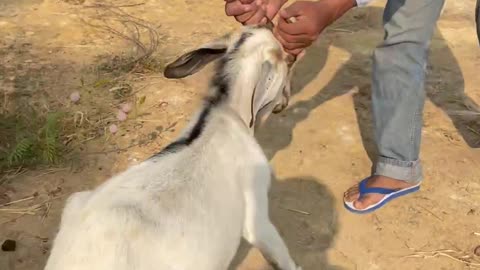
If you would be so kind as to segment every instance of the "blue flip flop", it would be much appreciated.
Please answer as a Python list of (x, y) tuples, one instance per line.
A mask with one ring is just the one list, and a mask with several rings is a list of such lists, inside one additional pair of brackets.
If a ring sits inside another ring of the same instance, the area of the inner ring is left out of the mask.
[(399, 190), (397, 189), (378, 188), (374, 187), (370, 188), (367, 185), (368, 178), (363, 180), (359, 184), (359, 199), (366, 194), (381, 194), (385, 195), (382, 200), (375, 204), (371, 205), (364, 209), (358, 209), (354, 207), (354, 202), (348, 202), (344, 201), (345, 208), (351, 212), (358, 214), (363, 214), (370, 213), (380, 208), (386, 204), (390, 201), (397, 198), (417, 191), (420, 189), (420, 183), (414, 186)]

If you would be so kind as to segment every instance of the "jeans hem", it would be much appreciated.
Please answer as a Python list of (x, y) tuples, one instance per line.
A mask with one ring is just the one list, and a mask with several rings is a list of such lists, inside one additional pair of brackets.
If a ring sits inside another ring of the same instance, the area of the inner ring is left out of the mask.
[(402, 161), (384, 157), (380, 157), (377, 162), (375, 166), (373, 171), (373, 175), (376, 175), (388, 177), (395, 179), (404, 181), (413, 184), (417, 184), (423, 180), (423, 176), (421, 163), (419, 160), (413, 161)]

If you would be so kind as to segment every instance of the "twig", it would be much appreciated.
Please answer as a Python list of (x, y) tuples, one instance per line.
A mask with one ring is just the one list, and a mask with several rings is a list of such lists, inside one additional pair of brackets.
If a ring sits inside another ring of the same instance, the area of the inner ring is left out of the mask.
[(127, 121), (140, 122), (154, 122), (154, 123), (156, 122), (161, 123), (166, 122), (162, 120), (148, 119), (132, 119)]
[(47, 202), (46, 204), (46, 208), (44, 214), (43, 213), (41, 220), (43, 224), (48, 215), (50, 211), (51, 206), (51, 202)]
[(34, 199), (35, 198), (37, 197), (35, 196), (31, 196), (29, 197), (28, 197), (21, 199), (13, 201), (0, 205), (0, 207), (10, 206), (11, 205), (22, 202)]
[(341, 32), (350, 33), (354, 33), (353, 31), (345, 29), (338, 28), (334, 28), (332, 29), (327, 29), (328, 32)]
[(418, 206), (429, 213), (436, 218), (441, 221), (443, 221), (443, 219), (438, 216), (431, 211), (426, 208), (422, 206)]
[(68, 168), (59, 168), (57, 169), (51, 169), (37, 176), (38, 177), (44, 176), (50, 174), (54, 173), (68, 170)]
[(117, 152), (121, 152), (125, 151), (129, 149), (140, 145), (140, 143), (135, 143), (137, 144), (133, 144), (127, 147), (116, 149), (107, 150), (103, 151), (89, 152), (85, 154), (89, 155), (104, 154), (105, 154)]
[(480, 114), (480, 112), (469, 111), (465, 110), (450, 110), (448, 111), (447, 111), (449, 115), (467, 116), (479, 116)]
[(55, 46), (51, 48), (91, 48), (98, 47), (98, 45), (63, 45), (61, 46)]
[(134, 7), (147, 4), (145, 2), (141, 2), (141, 3), (130, 4), (118, 5), (114, 5), (96, 4), (84, 6), (84, 8), (121, 8), (130, 7)]
[(3, 225), (8, 223), (13, 222), (26, 215), (27, 214), (24, 213), (20, 214), (20, 215), (10, 219), (0, 224), (1, 225)]
[(16, 176), (22, 175), (23, 174), (27, 172), (27, 169), (24, 169), (21, 165), (17, 170), (12, 173), (6, 174), (1, 177), (3, 178), (0, 178), (0, 185), (7, 181), (8, 180)]
[(305, 215), (311, 215), (311, 213), (304, 211), (296, 209), (284, 207), (282, 207), (283, 209), (293, 212)]
[(3, 212), (9, 214), (22, 214), (35, 215), (36, 213), (36, 211), (40, 210), (40, 209), (42, 205), (41, 204), (37, 204), (30, 207), (24, 208), (11, 208), (13, 209), (5, 208), (0, 208), (0, 212)]
[(480, 132), (477, 131), (472, 128), (473, 127), (467, 126), (467, 129), (474, 133), (475, 133), (475, 134), (480, 136)]
[(37, 211), (39, 211), (42, 207), (42, 206), (46, 205), (52, 201), (59, 198), (60, 198), (66, 195), (62, 195), (55, 197), (47, 200), (41, 203), (37, 204), (24, 208), (0, 208), (0, 212), (3, 212), (9, 214), (21, 214), (25, 215), (26, 214), (31, 215), (35, 215)]

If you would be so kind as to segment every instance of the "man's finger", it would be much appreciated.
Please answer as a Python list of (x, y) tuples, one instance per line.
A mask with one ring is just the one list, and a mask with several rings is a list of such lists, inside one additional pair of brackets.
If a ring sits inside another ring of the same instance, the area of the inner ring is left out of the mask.
[(305, 56), (306, 52), (306, 50), (302, 50), (297, 56), (297, 61), (301, 59)]
[(307, 43), (291, 43), (284, 40), (281, 35), (278, 34), (278, 32), (274, 32), (275, 37), (277, 38), (286, 52), (293, 51), (302, 50), (307, 47), (311, 44), (311, 42)]
[(292, 35), (285, 32), (278, 28), (276, 30), (281, 37), (287, 42), (292, 43), (308, 43), (313, 41), (312, 37), (311, 37), (308, 35), (304, 34)]
[(236, 2), (231, 2), (226, 4), (225, 7), (225, 13), (229, 16), (238, 16), (250, 11), (251, 11), (255, 8), (254, 7), (253, 5), (244, 5), (239, 2), (240, 1), (234, 1)]
[(280, 15), (283, 19), (287, 19), (291, 17), (297, 17), (303, 15), (303, 5), (300, 3), (293, 3), (293, 4), (287, 7), (280, 11)]
[(307, 28), (302, 21), (302, 17), (295, 22), (291, 23), (286, 21), (284, 18), (280, 17), (278, 20), (278, 25), (277, 27), (283, 32), (292, 35), (302, 35), (307, 34)]
[(285, 51), (288, 53), (292, 55), (296, 56), (302, 53), (304, 50), (302, 47), (301, 49), (287, 50)]
[(257, 11), (252, 17), (247, 20), (245, 24), (251, 25), (254, 24), (261, 24), (262, 19), (265, 17), (265, 11), (262, 9), (258, 9)]
[(251, 11), (249, 12), (248, 12), (238, 16), (235, 16), (235, 18), (238, 22), (242, 23), (242, 24), (247, 22), (250, 18), (252, 18), (253, 15), (255, 15), (255, 12)]
[(286, 49), (284, 50), (288, 50), (303, 49), (309, 46), (311, 44), (299, 43), (285, 43), (287, 44), (283, 44), (283, 47)]

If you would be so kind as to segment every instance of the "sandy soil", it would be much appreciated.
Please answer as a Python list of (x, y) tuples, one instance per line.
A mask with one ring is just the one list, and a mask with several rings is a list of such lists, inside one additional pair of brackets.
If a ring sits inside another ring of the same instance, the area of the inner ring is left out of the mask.
[[(341, 197), (345, 189), (369, 174), (374, 151), (370, 115), (370, 54), (383, 35), (381, 26), (382, 0), (369, 7), (352, 11), (327, 31), (299, 65), (294, 80), (294, 96), (289, 108), (283, 113), (272, 117), (258, 137), (274, 167), (277, 178), (271, 193), (271, 215), (296, 260), (305, 270), (322, 269), (351, 270), (414, 269), (443, 270), (473, 269), (475, 265), (452, 259), (467, 255), (466, 261), (474, 262), (473, 249), (480, 243), (480, 119), (478, 115), (469, 116), (456, 111), (473, 111), (480, 102), (480, 52), (474, 30), (474, 0), (448, 1), (431, 46), (427, 89), (429, 98), (426, 104), (422, 151), (425, 173), (425, 181), (421, 192), (404, 199), (398, 200), (374, 214), (363, 216), (352, 215), (343, 209)], [(119, 125), (120, 131), (115, 135), (72, 137), (77, 145), (75, 154), (69, 163), (59, 167), (4, 175), (0, 187), (0, 204), (36, 195), (33, 199), (0, 208), (0, 241), (13, 238), (18, 244), (16, 252), (0, 252), (0, 270), (39, 270), (43, 268), (59, 219), (64, 200), (70, 193), (94, 187), (114, 174), (158, 151), (176, 136), (197, 106), (205, 88), (209, 73), (208, 69), (185, 80), (171, 81), (164, 79), (160, 72), (121, 74), (134, 91), (129, 100), (145, 99), (138, 113)], [(84, 81), (97, 82), (100, 63), (133, 53), (131, 43), (104, 29), (90, 25), (106, 10), (92, 7), (94, 1), (4, 0), (0, 2), (0, 88), (4, 94), (3, 109), (14, 110), (21, 107), (21, 102), (37, 102), (52, 110), (59, 108), (71, 112), (81, 112), (87, 120), (102, 115), (100, 131), (114, 121), (118, 102), (107, 88), (93, 87), (88, 91), (81, 87)], [(122, 8), (126, 13), (149, 22), (159, 35), (160, 41), (154, 57), (163, 64), (183, 52), (239, 27), (236, 23), (223, 15), (223, 1), (147, 0), (138, 5)], [(243, 245), (231, 269), (269, 269), (257, 251)], [(72, 104), (67, 100), (71, 92), (79, 89), (82, 96), (80, 104)], [(424, 257), (410, 258), (406, 256), (428, 251)], [(6, 213), (5, 208), (18, 209), (21, 213)]]

